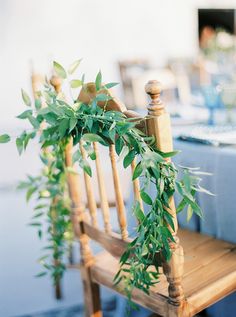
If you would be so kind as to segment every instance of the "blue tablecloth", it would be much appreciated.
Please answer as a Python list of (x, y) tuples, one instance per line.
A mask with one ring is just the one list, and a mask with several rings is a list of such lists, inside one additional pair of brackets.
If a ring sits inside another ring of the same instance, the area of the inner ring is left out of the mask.
[[(200, 167), (201, 171), (209, 172), (213, 174), (212, 176), (203, 176), (202, 185), (217, 196), (211, 196), (204, 194), (198, 195), (198, 201), (204, 212), (204, 219), (193, 216), (188, 224), (185, 212), (179, 215), (179, 222), (180, 226), (214, 236), (214, 237), (236, 243), (236, 164), (236, 147), (217, 147), (181, 141), (174, 141), (174, 148), (183, 151), (175, 157), (174, 161), (177, 166), (178, 164), (191, 167)], [(232, 317), (236, 316), (236, 292), (216, 304), (207, 309), (208, 315), (212, 317)], [(125, 316), (125, 308), (127, 304), (127, 300), (119, 298), (115, 317)], [(147, 310), (142, 308), (138, 311), (133, 311), (129, 317), (146, 317), (151, 313)], [(134, 221), (130, 215), (129, 222), (130, 231), (135, 225)]]

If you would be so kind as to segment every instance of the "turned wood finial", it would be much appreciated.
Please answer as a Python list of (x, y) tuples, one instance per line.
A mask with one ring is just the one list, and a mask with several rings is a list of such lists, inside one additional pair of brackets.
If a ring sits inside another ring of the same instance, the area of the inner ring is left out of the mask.
[(59, 77), (55, 75), (53, 75), (50, 80), (51, 85), (54, 87), (56, 92), (59, 93), (61, 90), (62, 83), (62, 79)]
[(162, 89), (161, 83), (156, 80), (150, 80), (145, 86), (145, 90), (148, 95), (150, 96), (151, 100), (151, 101), (147, 107), (149, 116), (150, 115), (157, 116), (163, 114), (165, 111), (164, 106), (160, 99), (161, 87)]

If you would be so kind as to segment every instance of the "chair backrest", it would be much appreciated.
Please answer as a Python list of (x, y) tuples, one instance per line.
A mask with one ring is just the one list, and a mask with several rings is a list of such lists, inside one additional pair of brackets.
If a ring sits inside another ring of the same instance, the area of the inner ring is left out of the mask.
[[(109, 158), (111, 162), (113, 183), (115, 192), (118, 221), (120, 229), (120, 233), (114, 232), (111, 227), (109, 206), (103, 173), (99, 156), (98, 146), (95, 141), (94, 148), (96, 155), (96, 165), (97, 177), (104, 228), (99, 227), (97, 219), (97, 206), (90, 177), (84, 174), (84, 178), (87, 197), (87, 208), (84, 202), (81, 187), (81, 181), (78, 174), (68, 173), (68, 186), (71, 199), (71, 220), (75, 236), (80, 242), (81, 265), (84, 288), (85, 307), (87, 307), (88, 316), (95, 316), (93, 312), (100, 312), (99, 289), (98, 284), (92, 282), (90, 267), (94, 262), (95, 258), (92, 253), (89, 244), (90, 239), (95, 241), (113, 256), (119, 258), (127, 248), (127, 244), (130, 240), (127, 228), (127, 220), (120, 182), (115, 155), (114, 146), (112, 143), (109, 149)], [(161, 87), (160, 83), (154, 79), (146, 83), (145, 90), (150, 97), (150, 102), (147, 107), (147, 115), (142, 122), (137, 128), (141, 129), (149, 136), (154, 136), (157, 148), (163, 152), (170, 152), (173, 150), (170, 117), (160, 99)], [(173, 196), (169, 201), (169, 207), (168, 212), (172, 215), (172, 219), (174, 224), (174, 230), (170, 228), (175, 243), (170, 242), (170, 247), (172, 251), (171, 260), (162, 262), (163, 270), (169, 285), (168, 290), (170, 303), (171, 302), (177, 305), (184, 300), (184, 293), (182, 285), (183, 267), (184, 262), (183, 249), (179, 242), (177, 235), (178, 226), (177, 222), (175, 206)], [(107, 110), (115, 110), (123, 113), (130, 118), (140, 118), (140, 115), (127, 109), (118, 99), (114, 98), (106, 103), (100, 101), (99, 106), (103, 107)], [(78, 99), (86, 104), (95, 96), (96, 90), (93, 84), (88, 84), (81, 92)], [(65, 151), (65, 162), (67, 167), (73, 167), (73, 162), (72, 158), (73, 150), (73, 141), (71, 137)], [(133, 182), (134, 196), (141, 202), (139, 191), (139, 180), (137, 179)], [(51, 82), (58, 93), (60, 90), (60, 84), (55, 77)], [(81, 143), (82, 156), (86, 154)], [(133, 171), (135, 167), (135, 161), (130, 167)]]
[[(96, 166), (97, 184), (99, 189), (100, 199), (100, 203), (104, 224), (103, 228), (99, 228), (97, 216), (97, 205), (90, 176), (84, 173), (84, 181), (87, 197), (87, 202), (83, 203), (81, 187), (81, 180), (78, 175), (70, 174), (68, 178), (69, 189), (72, 202), (73, 215), (72, 220), (74, 224), (75, 234), (81, 238), (82, 252), (83, 261), (86, 263), (92, 259), (89, 251), (88, 253), (87, 239), (90, 238), (98, 242), (106, 250), (116, 257), (120, 257), (123, 252), (129, 238), (129, 234), (127, 228), (127, 220), (120, 178), (116, 160), (116, 156), (114, 144), (110, 144), (108, 154), (111, 166), (116, 203), (117, 216), (120, 230), (120, 233), (113, 232), (110, 220), (110, 214), (107, 191), (106, 182), (103, 175), (98, 145), (95, 141), (93, 144), (96, 155)], [(165, 108), (159, 98), (161, 90), (160, 82), (155, 81), (149, 81), (145, 88), (147, 93), (151, 97), (151, 101), (147, 108), (148, 112), (143, 125), (139, 127), (149, 136), (154, 135), (159, 149), (164, 152), (168, 152), (172, 151), (172, 139), (169, 115), (165, 112)], [(127, 111), (126, 107), (118, 99), (114, 98), (106, 105), (106, 110), (115, 110), (124, 113), (127, 117), (140, 118), (139, 114), (132, 111)], [(88, 103), (95, 96), (96, 92), (94, 84), (88, 84), (81, 92), (78, 99), (84, 103)], [(66, 150), (66, 163), (68, 167), (72, 167), (72, 153), (73, 149), (72, 139)], [(142, 204), (139, 193), (140, 187), (138, 179), (134, 179), (133, 184), (134, 196)], [(175, 227), (177, 231), (177, 223), (175, 213), (174, 202), (172, 198), (171, 203), (171, 209), (175, 222)], [(80, 148), (84, 158), (88, 155), (80, 142)], [(130, 167), (134, 172), (135, 165), (135, 160)], [(100, 102), (99, 106), (104, 107), (104, 102)]]

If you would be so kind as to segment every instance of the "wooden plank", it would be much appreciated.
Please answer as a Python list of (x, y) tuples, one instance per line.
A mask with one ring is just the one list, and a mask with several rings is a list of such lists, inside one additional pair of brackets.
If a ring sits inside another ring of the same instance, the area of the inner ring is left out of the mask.
[[(236, 271), (236, 251), (227, 254), (200, 268), (193, 273), (188, 275), (184, 276), (183, 280), (183, 284), (185, 291), (186, 296), (189, 297), (196, 293), (201, 292), (201, 290), (210, 286), (211, 284)], [(236, 287), (236, 278), (230, 282)]]
[(190, 307), (191, 311), (193, 315), (235, 291), (236, 291), (236, 256), (235, 252), (231, 252), (215, 261), (209, 265), (207, 265), (190, 275), (184, 278), (183, 283), (186, 293)]
[(113, 232), (111, 232), (108, 234), (92, 226), (88, 223), (83, 221), (83, 225), (84, 231), (89, 237), (97, 242), (106, 250), (115, 257), (121, 258), (119, 257), (122, 255), (126, 248), (129, 241), (131, 241), (130, 239), (125, 241), (121, 239), (120, 235)]
[[(138, 289), (134, 289), (132, 293), (132, 301), (155, 312), (156, 313), (161, 316), (174, 316), (189, 317), (188, 308), (188, 304), (185, 300), (178, 306), (170, 305), (167, 290), (168, 284), (164, 275), (161, 275), (159, 283), (152, 287), (148, 295), (142, 291)], [(115, 291), (116, 291), (122, 295), (125, 295), (124, 290), (124, 286), (121, 282), (118, 286), (114, 286), (113, 279), (115, 275), (119, 268), (119, 262), (108, 253), (103, 253), (96, 257), (96, 261), (94, 265), (91, 269), (92, 273), (92, 277), (95, 282), (102, 284)], [(160, 289), (164, 283), (166, 292), (164, 293), (160, 292)]]
[[(114, 286), (113, 278), (119, 267), (118, 265), (118, 261), (113, 258), (107, 254), (106, 258), (103, 254), (100, 258), (96, 257), (96, 261), (95, 265), (91, 267), (92, 277), (93, 281), (97, 283), (101, 284), (121, 294), (121, 295), (125, 295), (124, 292), (124, 286), (121, 282), (118, 286)], [(150, 295), (145, 294), (142, 290), (134, 289), (132, 293), (132, 299), (134, 302), (155, 312), (162, 316), (167, 316), (168, 306), (167, 298), (165, 296), (158, 294), (150, 293)]]
[(195, 292), (188, 300), (189, 305), (192, 315), (194, 315), (199, 312), (208, 307), (227, 296), (236, 291), (236, 284), (231, 282), (236, 280), (236, 271), (233, 272), (224, 276), (220, 279), (219, 279), (202, 289), (198, 292)]
[(184, 249), (184, 253), (188, 252), (187, 251), (192, 249), (195, 248), (195, 247), (205, 243), (208, 241), (213, 239), (212, 237), (188, 230), (179, 228), (181, 229), (178, 230), (178, 236), (180, 240), (180, 244), (182, 245)]
[(195, 271), (204, 266), (212, 262), (213, 262), (219, 258), (230, 252), (232, 248), (232, 244), (226, 242), (220, 241), (214, 240), (216, 239), (212, 239), (207, 241), (207, 242), (189, 250), (185, 255), (184, 274), (184, 276), (191, 274)]

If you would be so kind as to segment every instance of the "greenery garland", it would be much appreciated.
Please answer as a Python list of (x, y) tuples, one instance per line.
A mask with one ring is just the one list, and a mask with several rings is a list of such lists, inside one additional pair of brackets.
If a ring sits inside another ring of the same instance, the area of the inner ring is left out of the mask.
[[(194, 211), (201, 218), (202, 212), (195, 200), (194, 195), (196, 191), (208, 192), (200, 186), (199, 170), (182, 167), (183, 173), (182, 179), (178, 179), (178, 171), (174, 164), (166, 159), (176, 154), (178, 152), (164, 153), (156, 148), (154, 137), (148, 137), (136, 127), (139, 121), (127, 118), (123, 113), (115, 111), (106, 111), (98, 106), (99, 101), (108, 102), (111, 98), (108, 93), (108, 89), (116, 85), (115, 82), (103, 85), (101, 71), (96, 76), (95, 85), (97, 93), (93, 100), (87, 105), (74, 98), (70, 104), (65, 101), (63, 96), (57, 93), (50, 83), (46, 83), (43, 91), (38, 92), (38, 97), (35, 101), (35, 106), (21, 113), (18, 118), (28, 120), (32, 126), (31, 131), (24, 131), (16, 140), (16, 145), (20, 154), (25, 150), (30, 140), (35, 138), (40, 130), (39, 143), (43, 149), (50, 149), (44, 151), (41, 157), (44, 167), (40, 175), (35, 177), (29, 176), (26, 182), (20, 183), (20, 188), (27, 188), (27, 201), (34, 195), (37, 201), (31, 225), (37, 227), (39, 239), (45, 233), (49, 243), (45, 249), (46, 253), (39, 259), (45, 270), (38, 275), (43, 276), (49, 271), (55, 283), (62, 277), (66, 267), (65, 255), (68, 251), (68, 242), (73, 240), (70, 218), (70, 204), (66, 179), (68, 173), (76, 173), (75, 169), (65, 167), (64, 149), (68, 141), (72, 136), (74, 148), (81, 141), (88, 155), (86, 159), (83, 158), (79, 146), (73, 156), (73, 161), (78, 162), (81, 167), (89, 176), (93, 176), (88, 159), (95, 160), (96, 156), (92, 146), (92, 142), (98, 142), (105, 146), (114, 143), (116, 152), (123, 160), (123, 164), (126, 169), (136, 157), (138, 161), (133, 174), (133, 180), (140, 176), (141, 180), (140, 197), (148, 207), (148, 211), (144, 213), (138, 201), (134, 201), (133, 212), (138, 221), (136, 236), (120, 259), (120, 269), (113, 280), (117, 284), (123, 281), (127, 295), (131, 298), (132, 289), (136, 287), (148, 293), (151, 285), (158, 283), (160, 261), (157, 255), (161, 253), (165, 260), (169, 260), (171, 256), (169, 242), (174, 240), (170, 228), (174, 229), (173, 219), (169, 211), (169, 200), (176, 191), (181, 195), (182, 199), (177, 208), (178, 213), (187, 206), (188, 220)], [(54, 70), (61, 79), (67, 79), (79, 66), (80, 60), (73, 63), (67, 72), (60, 64), (54, 61)], [(84, 76), (80, 79), (73, 79), (69, 81), (71, 88), (84, 88)], [(23, 100), (26, 106), (31, 107), (31, 101), (26, 92), (22, 91)], [(148, 194), (150, 183), (156, 187), (156, 194), (153, 198)], [(6, 134), (0, 137), (0, 143), (9, 142), (10, 137)], [(47, 229), (43, 230), (45, 219), (48, 224)], [(42, 107), (42, 101), (46, 103), (46, 107)]]

